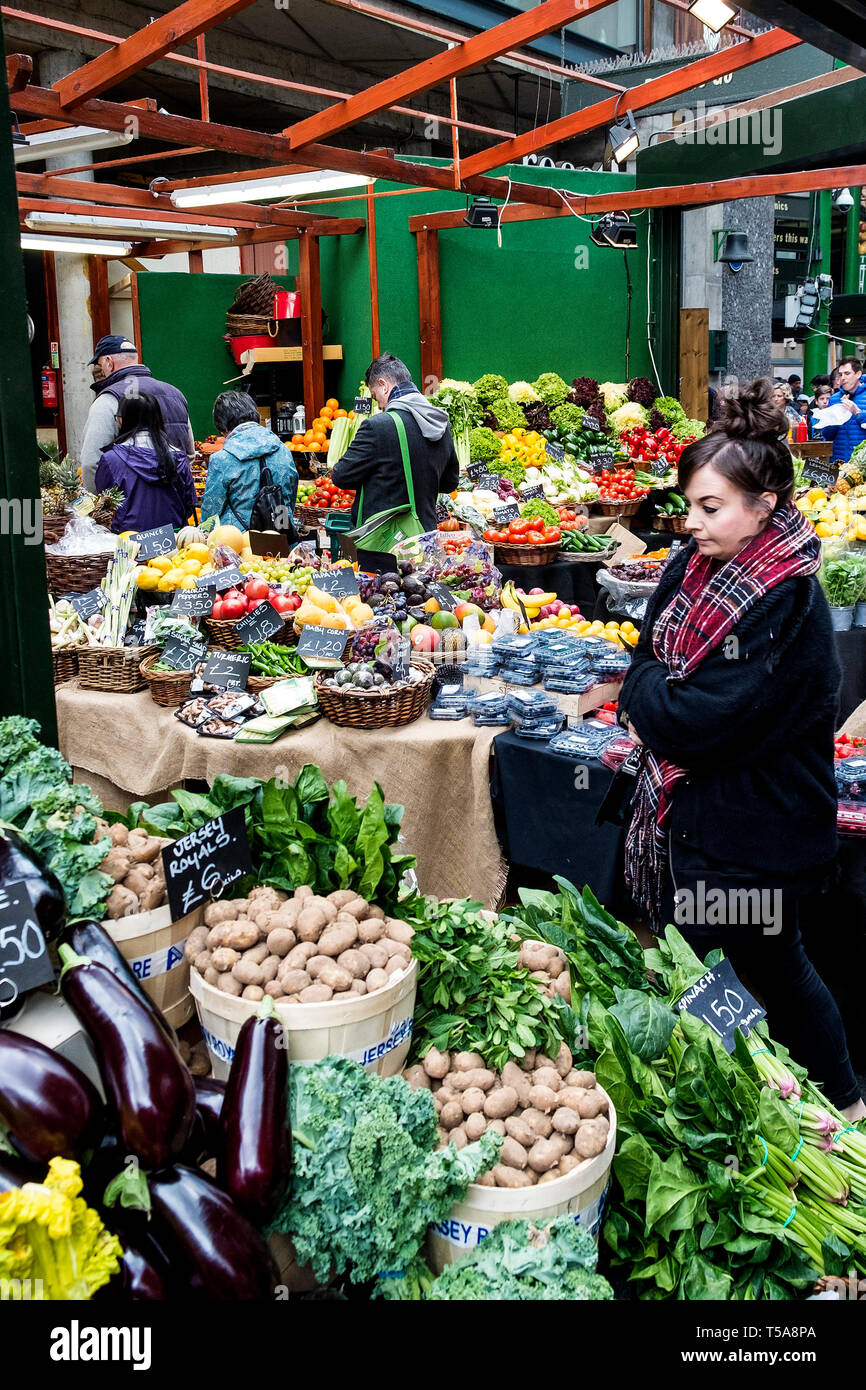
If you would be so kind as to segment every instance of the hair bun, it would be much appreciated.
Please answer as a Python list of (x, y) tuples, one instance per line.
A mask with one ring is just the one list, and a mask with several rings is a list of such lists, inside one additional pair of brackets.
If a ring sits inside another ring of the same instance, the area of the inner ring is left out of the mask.
[(732, 438), (774, 442), (787, 433), (786, 413), (773, 403), (773, 384), (766, 378), (759, 378), (724, 397), (720, 417), (713, 427)]

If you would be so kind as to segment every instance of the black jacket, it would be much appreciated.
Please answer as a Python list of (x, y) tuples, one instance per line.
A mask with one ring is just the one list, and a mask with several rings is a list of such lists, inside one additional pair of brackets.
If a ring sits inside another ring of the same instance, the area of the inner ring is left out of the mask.
[[(367, 521), (381, 511), (408, 504), (408, 500), (398, 434), (391, 412), (386, 411), (371, 416), (363, 424), (350, 447), (334, 467), (332, 475), (334, 483), (357, 492), (352, 511), (353, 523), (358, 524), (360, 489), (364, 489), (363, 521)], [(436, 527), (435, 511), (438, 493), (451, 491), (457, 486), (459, 467), (450, 429), (437, 442), (424, 438), (416, 421), (407, 410), (399, 412), (405, 425), (417, 514), (426, 531)]]
[(787, 874), (826, 864), (836, 853), (836, 794), (833, 760), (833, 741), (841, 675), (826, 601), (815, 577), (794, 577), (778, 585), (749, 611), (732, 633), (738, 645), (716, 648), (687, 681), (669, 681), (667, 667), (654, 656), (651, 640), (655, 618), (677, 589), (695, 544), (691, 541), (666, 569), (649, 606), (619, 702), (643, 741), (653, 752), (689, 771), (674, 789), (670, 826), (672, 853), (678, 843), (690, 852), (758, 871)]

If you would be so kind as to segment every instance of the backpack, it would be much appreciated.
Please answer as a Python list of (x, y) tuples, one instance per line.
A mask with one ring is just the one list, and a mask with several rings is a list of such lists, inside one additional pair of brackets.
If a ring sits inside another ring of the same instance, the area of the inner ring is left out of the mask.
[(259, 531), (273, 531), (286, 535), (290, 545), (295, 544), (299, 538), (299, 534), (294, 524), (291, 512), (286, 503), (285, 496), (282, 486), (274, 481), (273, 475), (262, 459), (260, 459), (260, 488), (254, 500), (248, 529)]

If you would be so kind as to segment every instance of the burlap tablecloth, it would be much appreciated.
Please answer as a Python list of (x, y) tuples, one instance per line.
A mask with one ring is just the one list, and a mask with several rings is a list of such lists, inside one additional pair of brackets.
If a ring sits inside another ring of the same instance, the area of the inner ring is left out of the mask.
[(373, 781), (378, 781), (387, 800), (405, 805), (403, 828), (407, 850), (416, 856), (420, 891), (443, 897), (471, 897), (493, 908), (505, 887), (505, 868), (495, 834), (489, 788), (489, 760), (492, 740), (500, 730), (474, 726), (470, 720), (434, 722), (425, 716), (405, 727), (364, 730), (337, 727), (324, 718), (269, 745), (240, 744), (201, 737), (178, 721), (172, 710), (156, 706), (147, 691), (136, 694), (113, 694), (83, 689), (73, 680), (55, 690), (61, 752), (76, 771), (76, 780), (103, 779), (126, 794), (114, 804), (147, 798), (192, 778), (211, 782), (219, 772), (269, 779), (285, 768), (292, 779), (304, 763), (317, 763), (328, 783), (343, 778), (353, 795), (366, 797)]

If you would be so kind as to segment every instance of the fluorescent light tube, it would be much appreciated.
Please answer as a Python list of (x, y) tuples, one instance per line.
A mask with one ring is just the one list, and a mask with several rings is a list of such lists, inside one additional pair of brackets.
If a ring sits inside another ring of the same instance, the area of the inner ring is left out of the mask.
[(323, 170), (319, 172), (242, 181), (237, 182), (176, 189), (170, 193), (172, 204), (179, 209), (238, 202), (248, 202), (266, 199), (282, 199), (365, 187), (375, 182), (371, 177), (342, 174), (336, 171)]
[(20, 164), (69, 155), (87, 154), (92, 151), (126, 145), (134, 138), (131, 133), (109, 131), (83, 126), (72, 126), (64, 129), (32, 133), (27, 136), (28, 144), (14, 147), (14, 163)]
[(237, 237), (237, 228), (205, 224), (164, 222), (146, 219), (141, 220), (71, 214), (63, 214), (34, 211), (25, 216), (25, 224), (34, 231), (47, 232), (61, 232), (70, 229), (94, 234), (116, 232), (126, 236), (163, 236), (183, 239), (221, 241), (231, 240)]
[(119, 241), (100, 240), (96, 238), (51, 236), (22, 233), (20, 238), (22, 250), (33, 250), (114, 256), (120, 258), (127, 256), (131, 250), (132, 243)]

